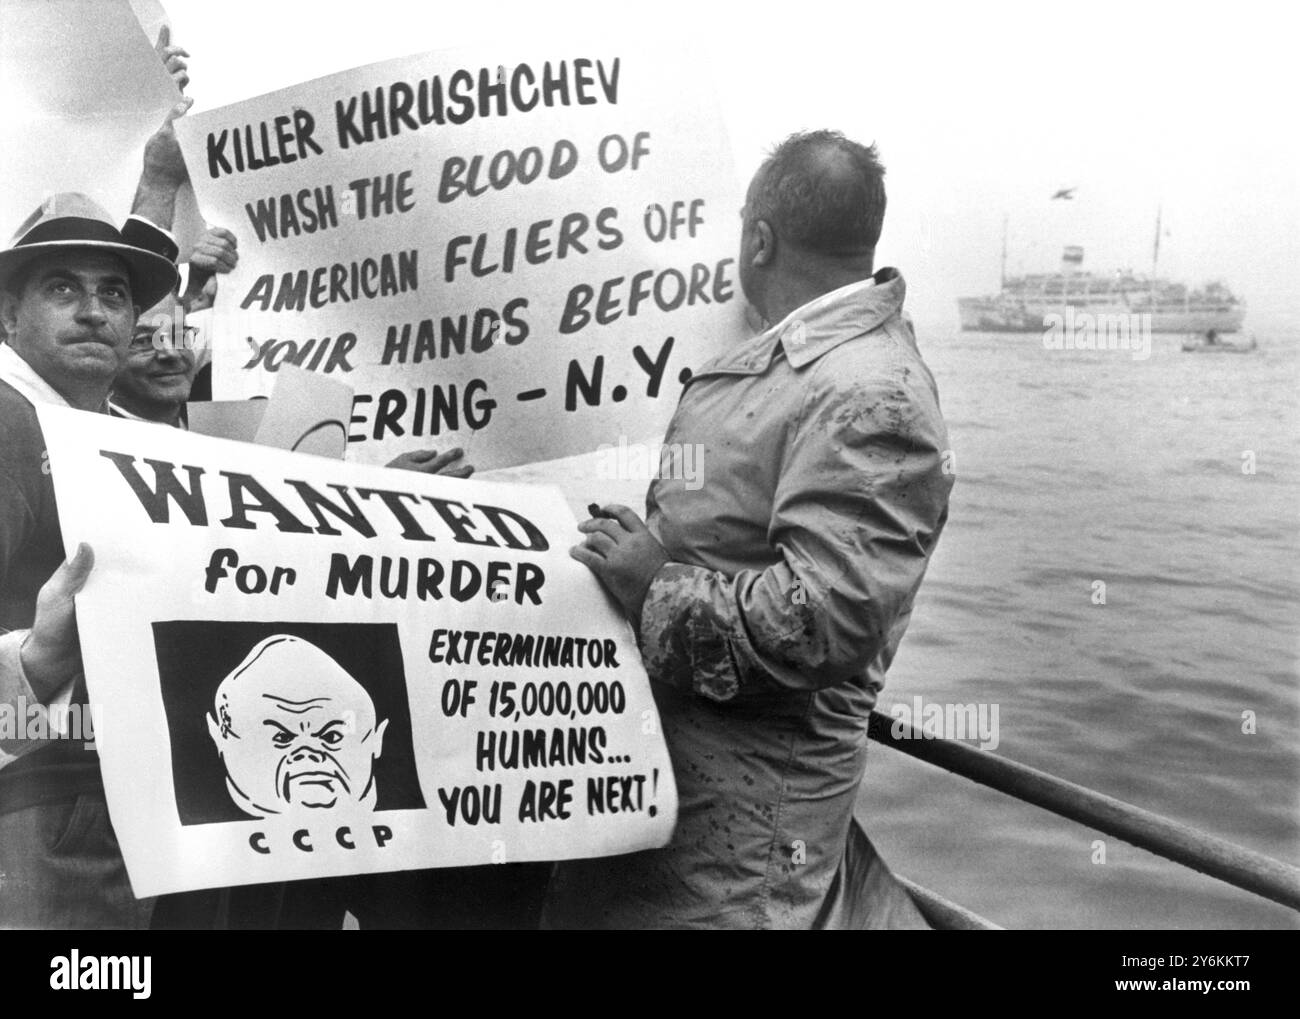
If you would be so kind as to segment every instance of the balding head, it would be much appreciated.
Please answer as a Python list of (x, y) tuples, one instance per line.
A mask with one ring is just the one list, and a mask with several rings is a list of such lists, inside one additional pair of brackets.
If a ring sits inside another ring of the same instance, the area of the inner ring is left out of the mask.
[(751, 181), (744, 210), (740, 268), (741, 284), (747, 298), (771, 322), (780, 317), (773, 309), (783, 307), (796, 295), (810, 298), (871, 274), (886, 207), (883, 169), (874, 146), (863, 146), (834, 131), (824, 130), (794, 134), (779, 144)]
[(295, 808), (324, 809), (359, 807), (373, 810), (376, 796), (373, 767), (381, 752), (386, 721), (378, 722), (370, 694), (332, 658), (310, 642), (281, 633), (261, 641), (218, 686), (213, 713), (207, 717), (208, 731), (226, 768), (228, 789), (234, 802), (252, 816), (267, 816)]

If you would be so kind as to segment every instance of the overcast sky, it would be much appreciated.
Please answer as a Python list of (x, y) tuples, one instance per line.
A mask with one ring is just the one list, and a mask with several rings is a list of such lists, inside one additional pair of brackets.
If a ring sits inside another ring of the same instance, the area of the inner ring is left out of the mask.
[[(732, 132), (738, 174), (747, 180), (768, 146), (792, 130), (829, 125), (859, 140), (877, 142), (888, 171), (889, 209), (877, 263), (898, 266), (908, 280), (912, 313), (925, 322), (955, 321), (955, 297), (997, 290), (1003, 214), (1010, 222), (1010, 271), (1053, 269), (1065, 244), (1082, 244), (1091, 268), (1149, 270), (1157, 206), (1164, 207), (1160, 274), (1194, 284), (1221, 278), (1250, 303), (1247, 330), (1300, 326), (1293, 304), (1300, 272), (1300, 143), (1297, 139), (1295, 38), (1300, 19), (1275, 3), (888, 4), (791, 0), (775, 4), (664, 0), (649, 4), (555, 2), (405, 3), (400, 0), (310, 3), (255, 0), (166, 0), (176, 40), (190, 49), (196, 110), (217, 106), (350, 67), (433, 48), (557, 42), (602, 56), (629, 38), (704, 49)], [(1062, 187), (1078, 187), (1073, 202), (1049, 200)]]

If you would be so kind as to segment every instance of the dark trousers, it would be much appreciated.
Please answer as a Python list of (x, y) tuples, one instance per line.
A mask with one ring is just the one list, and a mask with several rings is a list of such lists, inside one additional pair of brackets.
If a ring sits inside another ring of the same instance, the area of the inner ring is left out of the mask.
[(335, 930), (343, 928), (345, 912), (353, 914), (362, 930), (537, 930), (552, 865), (548, 863), (533, 864), (509, 864), (399, 872), (200, 891), (160, 897), (154, 909), (153, 929), (302, 930)]
[(103, 792), (82, 794), (73, 799), (0, 814), (0, 928), (81, 930), (96, 929), (147, 929), (155, 900), (134, 898), (115, 834), (110, 824)]

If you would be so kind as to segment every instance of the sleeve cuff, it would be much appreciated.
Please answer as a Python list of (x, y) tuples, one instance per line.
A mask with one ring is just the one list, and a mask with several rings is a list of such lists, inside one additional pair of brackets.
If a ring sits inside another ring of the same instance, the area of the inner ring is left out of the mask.
[(713, 573), (703, 568), (677, 563), (666, 563), (652, 580), (642, 607), (641, 624), (641, 645), (643, 661), (651, 679), (720, 702), (731, 701), (739, 691), (739, 680), (727, 638), (727, 624), (714, 609)]
[(46, 705), (42, 705), (29, 683), (22, 665), (20, 649), (30, 631), (21, 630), (0, 634), (0, 768), (45, 744), (45, 740), (25, 738), (30, 729), (33, 710), (45, 714), (46, 730), (51, 738), (66, 738), (70, 716), (68, 708), (71, 703), (75, 683), (69, 680)]

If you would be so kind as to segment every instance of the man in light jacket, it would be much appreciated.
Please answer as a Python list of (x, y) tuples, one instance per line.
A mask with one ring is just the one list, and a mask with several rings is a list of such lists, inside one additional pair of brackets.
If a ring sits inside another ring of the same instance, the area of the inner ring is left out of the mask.
[(749, 185), (738, 261), (742, 290), (770, 328), (706, 365), (688, 381), (664, 441), (667, 449), (693, 443), (704, 485), (666, 478), (651, 482), (645, 523), (627, 507), (611, 506), (580, 526), (587, 538), (572, 553), (595, 572), (636, 625), (673, 762), (680, 799), (678, 827), (664, 850), (559, 865), (548, 900), (547, 922), (553, 926), (798, 928), (925, 925), (854, 823), (853, 810), (865, 767), (868, 717), (909, 620), (912, 603), (946, 519), (951, 478), (947, 436), (934, 384), (902, 308), (906, 285), (895, 268), (872, 269), (885, 207), (882, 169), (872, 149), (825, 131), (793, 136), (776, 149)]

